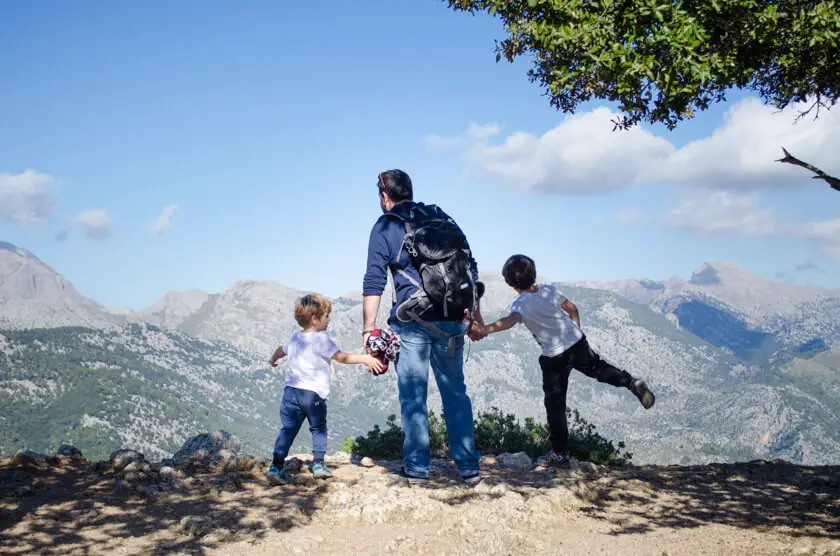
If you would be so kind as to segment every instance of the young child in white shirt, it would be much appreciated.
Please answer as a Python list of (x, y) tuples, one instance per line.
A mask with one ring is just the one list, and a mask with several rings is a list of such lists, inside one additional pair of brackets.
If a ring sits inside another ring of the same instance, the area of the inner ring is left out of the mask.
[(295, 319), (302, 329), (293, 332), (287, 343), (278, 347), (269, 360), (269, 364), (276, 368), (277, 361), (285, 356), (289, 356), (289, 372), (285, 381), (284, 393), (280, 409), (282, 427), (275, 442), (272, 464), (267, 473), (267, 478), (274, 483), (285, 483), (287, 478), (284, 468), (285, 458), (304, 421), (308, 420), (312, 434), (314, 463), (310, 469), (316, 478), (327, 478), (333, 476), (324, 462), (327, 444), (327, 401), (330, 391), (331, 361), (347, 364), (363, 364), (379, 372), (382, 368), (382, 362), (367, 354), (351, 354), (343, 352), (325, 332), (328, 326), (332, 306), (330, 301), (320, 294), (308, 294), (297, 300), (295, 310)]
[(552, 448), (548, 453), (537, 460), (538, 464), (557, 467), (569, 466), (568, 443), (568, 427), (566, 413), (566, 400), (569, 376), (573, 368), (598, 381), (630, 390), (647, 410), (654, 404), (655, 398), (644, 380), (635, 378), (626, 371), (615, 367), (603, 360), (591, 348), (580, 326), (580, 319), (577, 307), (551, 284), (536, 284), (536, 268), (533, 259), (523, 255), (513, 255), (504, 264), (502, 272), (505, 282), (520, 294), (511, 307), (510, 314), (484, 327), (484, 335), (504, 331), (521, 322), (526, 326), (542, 349), (539, 361), (543, 377), (544, 402), (546, 410)]

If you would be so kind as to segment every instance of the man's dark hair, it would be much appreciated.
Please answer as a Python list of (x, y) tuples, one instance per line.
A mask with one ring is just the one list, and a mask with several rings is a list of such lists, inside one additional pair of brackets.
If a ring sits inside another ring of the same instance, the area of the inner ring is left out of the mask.
[(407, 173), (398, 169), (384, 171), (380, 173), (378, 186), (380, 190), (388, 194), (392, 201), (396, 202), (413, 200), (413, 188), (411, 179)]
[(525, 290), (533, 286), (536, 281), (536, 269), (535, 262), (531, 258), (521, 254), (517, 254), (508, 258), (503, 267), (502, 273), (506, 283), (510, 286), (520, 291)]

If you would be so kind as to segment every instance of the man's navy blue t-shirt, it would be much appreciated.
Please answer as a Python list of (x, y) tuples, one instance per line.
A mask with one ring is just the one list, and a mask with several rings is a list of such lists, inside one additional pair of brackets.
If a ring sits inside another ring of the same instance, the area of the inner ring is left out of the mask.
[[(415, 280), (421, 282), (418, 271), (414, 267), (406, 250), (401, 248), (405, 233), (404, 222), (390, 214), (407, 215), (412, 206), (432, 206), (408, 201), (397, 204), (378, 219), (371, 230), (368, 249), (367, 268), (363, 281), (363, 296), (374, 296), (382, 294), (387, 284), (387, 269), (391, 266), (397, 303), (391, 309), (390, 318), (394, 319), (395, 307), (406, 300), (417, 291), (417, 287), (395, 270), (401, 268)], [(422, 318), (429, 321), (460, 320), (462, 315), (450, 315), (448, 318), (444, 317), (442, 309), (432, 308)], [(471, 268), (474, 281), (478, 282), (478, 270), (476, 261), (472, 257)], [(437, 208), (444, 217), (449, 217), (443, 211)], [(395, 259), (400, 252), (399, 260)]]

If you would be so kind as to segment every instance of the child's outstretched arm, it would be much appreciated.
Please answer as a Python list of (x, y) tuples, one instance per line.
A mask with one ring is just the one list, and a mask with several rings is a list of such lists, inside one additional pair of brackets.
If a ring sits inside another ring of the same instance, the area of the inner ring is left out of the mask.
[(572, 321), (580, 328), (580, 317), (578, 309), (575, 304), (568, 299), (566, 299), (561, 303), (561, 308), (568, 313)]
[(378, 372), (383, 369), (383, 365), (379, 360), (368, 354), (354, 354), (338, 351), (332, 356), (332, 359), (339, 363), (346, 364), (364, 364)]
[(286, 356), (285, 352), (282, 345), (275, 350), (268, 363), (273, 367), (277, 367), (277, 361), (282, 358)]
[(484, 327), (484, 331), (487, 335), (507, 330), (511, 328), (522, 321), (521, 314), (517, 312), (513, 312), (506, 316)]

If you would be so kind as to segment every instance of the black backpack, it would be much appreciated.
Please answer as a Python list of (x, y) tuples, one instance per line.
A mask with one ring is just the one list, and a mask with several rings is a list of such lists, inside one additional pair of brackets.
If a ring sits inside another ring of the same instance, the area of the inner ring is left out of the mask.
[(471, 272), (471, 255), (465, 235), (453, 220), (434, 205), (415, 204), (405, 216), (394, 213), (389, 213), (404, 222), (405, 234), (401, 248), (406, 250), (414, 267), (418, 271), (422, 283), (418, 284), (414, 278), (401, 269), (396, 271), (418, 286), (418, 292), (399, 308), (397, 315), (400, 320), (408, 320), (420, 315), (432, 307), (439, 308), (447, 320), (459, 320), (466, 310), (471, 315), (477, 300), (477, 287)]

